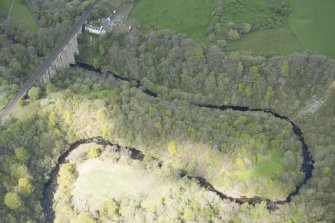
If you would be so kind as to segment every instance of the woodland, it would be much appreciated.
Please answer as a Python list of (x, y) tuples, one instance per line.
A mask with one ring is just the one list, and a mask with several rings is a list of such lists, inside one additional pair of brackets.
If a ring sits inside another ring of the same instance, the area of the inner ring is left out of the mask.
[[(189, 34), (136, 20), (136, 10), (130, 16), (131, 32), (113, 31), (103, 36), (92, 36), (85, 32), (79, 38), (78, 65), (60, 70), (48, 85), (33, 87), (10, 116), (2, 119), (0, 125), (0, 222), (46, 222), (44, 201), (46, 184), (60, 157), (76, 141), (97, 136), (121, 146), (118, 151), (112, 146), (103, 146), (92, 143), (80, 146), (70, 154), (60, 168), (52, 207), (55, 213), (54, 222), (285, 222), (333, 222), (335, 209), (334, 167), (335, 163), (335, 60), (307, 50), (286, 55), (259, 55), (249, 52), (230, 50), (226, 47), (236, 34), (243, 35), (256, 30), (271, 29), (284, 25), (291, 10), (286, 0), (280, 6), (269, 8), (266, 20), (249, 20), (256, 17), (251, 15), (231, 24), (220, 18), (233, 16), (226, 13), (226, 6), (213, 10), (207, 32), (209, 40), (203, 42)], [(24, 3), (35, 17), (38, 29), (34, 31), (25, 30), (9, 21), (0, 24), (0, 108), (3, 108), (91, 2), (73, 0), (25, 0)], [(293, 131), (290, 122), (261, 111), (241, 111), (206, 108), (197, 105), (227, 105), (270, 110), (287, 117), (299, 127), (314, 161), (312, 176), (291, 199), (271, 211), (265, 202), (239, 204), (228, 199), (224, 199), (188, 176), (205, 178), (217, 190), (231, 197), (258, 197), (273, 200), (284, 200), (303, 180), (301, 142)], [(106, 8), (113, 7), (123, 1), (104, 1), (93, 14), (94, 19), (108, 14)], [(146, 156), (143, 160), (132, 159), (127, 148), (135, 148)], [(79, 63), (90, 65), (101, 72), (83, 68)], [(105, 191), (101, 179), (105, 179), (109, 192)], [(144, 88), (154, 92), (157, 97), (145, 93)], [(115, 74), (127, 80), (116, 78)]]

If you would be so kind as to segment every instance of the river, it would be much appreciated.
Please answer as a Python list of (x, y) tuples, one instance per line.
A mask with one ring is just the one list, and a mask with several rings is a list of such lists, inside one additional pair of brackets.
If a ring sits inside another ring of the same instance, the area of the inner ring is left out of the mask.
[[(230, 105), (213, 105), (193, 104), (200, 108), (216, 109), (222, 111), (229, 109), (239, 112), (262, 112), (270, 114), (277, 118), (281, 119), (290, 123), (292, 127), (292, 131), (301, 143), (301, 151), (303, 162), (301, 166), (301, 170), (304, 174), (304, 178), (302, 180), (290, 194), (284, 200), (272, 200), (255, 196), (250, 198), (246, 197), (230, 197), (215, 189), (213, 185), (204, 178), (199, 176), (191, 176), (186, 173), (182, 173), (179, 177), (186, 177), (190, 179), (196, 179), (199, 183), (199, 185), (215, 193), (223, 199), (227, 199), (238, 204), (248, 203), (254, 205), (263, 201), (265, 201), (269, 210), (272, 211), (278, 208), (279, 205), (291, 202), (293, 197), (299, 194), (301, 187), (306, 184), (308, 180), (312, 177), (312, 173), (314, 168), (314, 160), (310, 151), (310, 150), (305, 141), (303, 133), (298, 125), (297, 125), (287, 117), (269, 109), (265, 109), (251, 108), (246, 106)], [(98, 136), (91, 138), (78, 140), (70, 145), (60, 157), (50, 175), (48, 182), (44, 185), (42, 205), (47, 223), (53, 222), (55, 214), (52, 208), (54, 194), (57, 189), (57, 177), (61, 165), (65, 163), (68, 155), (80, 145), (94, 142), (101, 145), (108, 146), (106, 145), (116, 146), (117, 150), (121, 148), (121, 146), (105, 140)], [(101, 75), (106, 72), (112, 75), (117, 79), (134, 83), (137, 88), (148, 95), (154, 97), (159, 97), (158, 94), (144, 87), (139, 80), (123, 77), (115, 73), (109, 71), (102, 71), (101, 69), (97, 69), (90, 65), (79, 62), (73, 67), (78, 67), (95, 73)], [(127, 148), (130, 152), (132, 160), (133, 159), (143, 160), (144, 154), (140, 151), (134, 148)]]

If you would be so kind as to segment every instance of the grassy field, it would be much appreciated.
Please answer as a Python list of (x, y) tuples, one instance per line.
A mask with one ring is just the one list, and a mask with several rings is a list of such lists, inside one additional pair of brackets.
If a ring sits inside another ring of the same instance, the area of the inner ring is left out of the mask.
[(127, 196), (133, 198), (147, 198), (147, 200), (159, 200), (160, 195), (170, 189), (169, 185), (148, 173), (145, 172), (139, 168), (135, 168), (126, 164), (113, 163), (110, 161), (103, 161), (96, 159), (91, 159), (81, 164), (77, 167), (79, 175), (72, 192), (74, 200), (83, 198), (86, 198), (89, 206), (93, 210), (98, 209), (101, 204), (111, 198), (120, 198), (123, 196)]
[(288, 25), (275, 29), (269, 29), (253, 32), (247, 35), (242, 37), (240, 40), (234, 41), (228, 44), (228, 50), (237, 50), (241, 51), (252, 52), (256, 54), (281, 54), (286, 55), (291, 53), (295, 51), (302, 51), (303, 47), (297, 38), (295, 34)]
[[(30, 9), (19, 0), (14, 0), (14, 5), (10, 18), (14, 23), (16, 25), (32, 32), (36, 32), (38, 29), (35, 19)], [(0, 3), (0, 8), (7, 16), (9, 12), (11, 7), (12, 1), (13, 0), (1, 0)]]
[(239, 5), (238, 6), (235, 2), (231, 7), (231, 8), (226, 15), (228, 19), (227, 18), (227, 23), (232, 22), (247, 22), (251, 21), (255, 23), (260, 22), (270, 17), (275, 16), (275, 13), (271, 11), (268, 4), (266, 4), (266, 0), (249, 0), (245, 1), (240, 1), (243, 3)]
[(329, 57), (335, 58), (335, 28), (334, 24), (335, 18), (335, 1), (331, 0), (324, 0), (320, 1), (310, 0), (289, 0), (290, 6), (293, 10), (289, 17), (289, 21), (288, 25), (275, 29), (264, 30), (253, 32), (243, 37), (239, 40), (229, 44), (228, 49), (235, 50), (250, 51), (257, 54), (289, 54), (296, 51), (301, 51), (304, 49), (308, 49), (316, 53), (324, 54)]
[(152, 0), (139, 0), (130, 15), (130, 18), (135, 18), (143, 24), (156, 24), (164, 28), (168, 28), (175, 31), (185, 33), (191, 37), (197, 40), (202, 41), (207, 41), (207, 34), (206, 29), (211, 19), (211, 15), (213, 4), (213, 0)]
[[(335, 29), (333, 23), (335, 20), (335, 0), (323, 0), (319, 1), (311, 0), (289, 0), (290, 6), (293, 10), (289, 17), (288, 24), (276, 29), (272, 29), (256, 31), (244, 36), (239, 40), (228, 43), (228, 50), (238, 50), (250, 52), (257, 54), (282, 54), (286, 55), (296, 51), (300, 51), (307, 49), (335, 58)], [(203, 42), (208, 42), (208, 37), (206, 29), (211, 20), (211, 15), (214, 5), (214, 0), (163, 0), (159, 1), (147, 0), (139, 0), (131, 13), (130, 17), (138, 20), (143, 24), (156, 24), (163, 28), (168, 28), (175, 31), (185, 33), (196, 40)], [(257, 22), (265, 19), (273, 14), (270, 10), (267, 5), (270, 1), (250, 0), (243, 3), (243, 8), (241, 12), (232, 8), (227, 15), (228, 19), (227, 22), (232, 21), (236, 22), (251, 21)]]
[(335, 0), (322, 0), (318, 1), (312, 0), (289, 0), (290, 5), (293, 11), (289, 18), (289, 23), (292, 29), (296, 34), (298, 38), (304, 47), (316, 52), (326, 55), (330, 57), (335, 58), (335, 24), (334, 26), (335, 18)]

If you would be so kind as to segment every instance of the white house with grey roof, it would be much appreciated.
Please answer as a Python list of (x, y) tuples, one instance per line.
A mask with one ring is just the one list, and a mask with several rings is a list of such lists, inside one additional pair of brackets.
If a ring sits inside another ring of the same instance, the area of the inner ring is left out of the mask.
[(122, 24), (122, 20), (116, 16), (114, 16), (114, 15), (116, 11), (115, 9), (112, 14), (106, 18), (100, 19), (98, 21), (100, 24), (100, 26), (90, 25), (92, 24), (86, 24), (85, 27), (85, 31), (86, 29), (89, 33), (99, 35), (104, 34), (108, 31), (113, 29), (113, 27), (118, 25)]

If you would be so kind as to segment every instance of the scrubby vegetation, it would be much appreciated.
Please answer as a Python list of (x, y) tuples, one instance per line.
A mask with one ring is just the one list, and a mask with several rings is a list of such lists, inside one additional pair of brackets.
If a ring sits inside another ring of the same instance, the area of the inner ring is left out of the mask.
[[(257, 30), (267, 28), (276, 28), (286, 23), (287, 17), (291, 10), (289, 7), (287, 0), (274, 1), (270, 0), (254, 0), (250, 1), (230, 0), (225, 0), (216, 2), (213, 13), (212, 12), (213, 17), (208, 28), (209, 35), (210, 40), (235, 40), (239, 39), (241, 35), (248, 33), (252, 30)], [(235, 32), (235, 36), (231, 34)]]

